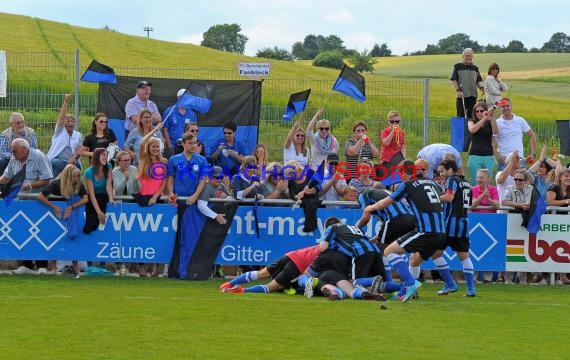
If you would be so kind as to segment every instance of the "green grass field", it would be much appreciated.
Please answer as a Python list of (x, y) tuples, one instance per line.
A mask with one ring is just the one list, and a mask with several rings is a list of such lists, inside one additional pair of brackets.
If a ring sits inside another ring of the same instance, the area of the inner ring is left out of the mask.
[(570, 310), (569, 289), (559, 286), (479, 285), (477, 298), (465, 298), (459, 293), (443, 297), (435, 295), (441, 285), (429, 284), (422, 288), (419, 299), (405, 304), (356, 301), (331, 302), (322, 298), (307, 298), (280, 294), (223, 294), (218, 292), (219, 281), (194, 282), (160, 279), (116, 278), (82, 278), (76, 281), (69, 276), (17, 276), (1, 275), (0, 280), (0, 301), (2, 309), (2, 335), (0, 339), (1, 358), (6, 359), (266, 359), (370, 359), (374, 358), (453, 359), (565, 359), (567, 336), (567, 315)]

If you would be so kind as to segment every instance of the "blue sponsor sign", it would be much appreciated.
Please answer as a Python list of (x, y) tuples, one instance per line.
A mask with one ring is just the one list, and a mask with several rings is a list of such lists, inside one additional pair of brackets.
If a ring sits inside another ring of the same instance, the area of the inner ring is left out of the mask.
[[(82, 232), (84, 217), (80, 220), (78, 235), (73, 239), (68, 239), (66, 221), (57, 218), (49, 208), (37, 201), (27, 201), (16, 200), (8, 207), (0, 201), (0, 259), (86, 260), (90, 261), (123, 262), (151, 262), (167, 263), (171, 261), (176, 228), (176, 209), (169, 205), (155, 205), (151, 207), (141, 207), (133, 203), (119, 203), (114, 207), (111, 203), (107, 208), (107, 220), (105, 225), (100, 225), (97, 230), (87, 235)], [(61, 207), (65, 207), (65, 202), (53, 202)]]

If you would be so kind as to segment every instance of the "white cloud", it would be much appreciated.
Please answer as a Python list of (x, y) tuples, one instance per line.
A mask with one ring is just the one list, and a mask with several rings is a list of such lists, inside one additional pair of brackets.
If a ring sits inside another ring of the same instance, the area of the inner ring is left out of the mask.
[(355, 18), (354, 17), (348, 10), (343, 10), (339, 12), (329, 13), (325, 13), (323, 20), (326, 22), (337, 24), (348, 24), (353, 22)]
[(174, 40), (175, 42), (186, 43), (197, 45), (200, 45), (203, 39), (203, 34), (201, 33), (197, 33), (199, 34), (188, 34), (178, 38)]
[(342, 39), (344, 40), (344, 44), (346, 48), (351, 49), (355, 49), (361, 52), (366, 49), (370, 51), (375, 43), (379, 43), (379, 40), (375, 36), (368, 32), (353, 32), (355, 33), (350, 33), (342, 35)]

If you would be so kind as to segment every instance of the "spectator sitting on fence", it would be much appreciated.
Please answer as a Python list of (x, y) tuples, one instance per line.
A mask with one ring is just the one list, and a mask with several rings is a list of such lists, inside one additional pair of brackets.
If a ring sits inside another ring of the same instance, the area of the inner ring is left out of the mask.
[(80, 152), (81, 156), (89, 157), (89, 163), (91, 163), (91, 158), (93, 155), (93, 151), (97, 148), (102, 148), (107, 149), (110, 144), (117, 145), (118, 142), (113, 130), (108, 127), (108, 118), (106, 114), (101, 112), (94, 115), (91, 128), (91, 133), (85, 137)]
[(116, 155), (117, 165), (112, 172), (112, 179), (113, 191), (115, 196), (130, 195), (138, 193), (140, 189), (140, 183), (137, 177), (137, 168), (132, 165), (132, 158), (130, 153), (125, 151), (121, 151)]
[(262, 173), (262, 192), (265, 198), (272, 199), (288, 199), (288, 182), (283, 179), (281, 172), (281, 167), (279, 163), (275, 162), (272, 162), (267, 165), (266, 169)]
[(140, 119), (140, 114), (141, 110), (145, 109), (149, 110), (152, 116), (152, 123), (157, 124), (162, 121), (161, 116), (156, 105), (150, 98), (152, 84), (144, 80), (138, 82), (137, 86), (136, 95), (132, 98), (128, 100), (125, 106), (125, 111), (126, 117), (124, 127), (126, 130), (126, 136), (131, 131), (136, 129)]
[[(338, 167), (339, 159), (338, 155), (333, 153), (327, 156), (327, 164), (325, 165), (324, 176), (322, 183), (322, 187), (320, 194), (321, 199), (325, 201), (339, 201), (345, 195), (347, 188), (347, 183), (342, 173), (338, 172)], [(327, 208), (338, 208), (340, 205), (326, 205)], [(353, 172), (353, 169), (349, 170)]]
[(94, 150), (91, 162), (91, 166), (86, 170), (84, 175), (89, 201), (86, 206), (86, 220), (83, 232), (88, 234), (97, 229), (100, 224), (106, 224), (106, 211), (108, 202), (115, 203), (113, 193), (112, 176), (111, 172), (112, 168), (108, 160), (107, 150), (103, 148), (98, 148)]
[[(329, 154), (338, 154), (339, 150), (339, 144), (336, 138), (332, 135), (330, 122), (325, 119), (320, 119), (324, 111), (323, 109), (319, 109), (309, 123), (306, 130), (306, 135), (311, 143), (311, 165), (313, 170), (317, 170), (318, 166), (325, 160)], [(313, 132), (316, 124), (318, 132)]]
[(158, 139), (160, 143), (161, 154), (165, 153), (164, 152), (164, 142), (162, 137), (162, 133), (159, 130), (163, 128), (156, 129), (152, 124), (152, 113), (148, 110), (144, 109), (139, 112), (139, 121), (136, 129), (132, 130), (129, 134), (125, 142), (124, 147), (125, 150), (130, 152), (133, 156), (133, 165), (138, 166), (139, 147), (143, 138), (144, 137), (149, 134)]
[(71, 164), (81, 168), (80, 157), (81, 145), (83, 141), (83, 137), (81, 133), (75, 130), (76, 120), (72, 115), (66, 114), (71, 98), (71, 94), (66, 94), (63, 101), (56, 124), (51, 146), (47, 154), (47, 156), (51, 163), (53, 175), (56, 178), (67, 164)]
[(416, 158), (421, 158), (427, 160), (429, 164), (430, 171), (423, 174), (424, 178), (433, 179), (434, 172), (437, 172), (437, 169), (442, 160), (447, 159), (456, 161), (458, 168), (458, 175), (462, 175), (462, 163), (460, 154), (453, 146), (446, 144), (438, 143), (434, 143), (426, 146), (419, 150)]
[[(199, 130), (198, 124), (195, 122), (189, 122), (185, 124), (184, 133), (183, 135), (190, 134), (194, 135), (198, 138)], [(196, 153), (206, 157), (206, 148), (203, 142), (198, 139), (198, 145), (197, 145), (196, 149)], [(182, 137), (178, 139), (177, 138), (174, 150), (175, 154), (182, 153), (184, 149), (182, 143)]]
[(10, 116), (10, 126), (0, 134), (0, 174), (2, 174), (6, 168), (11, 157), (10, 147), (13, 141), (18, 138), (24, 138), (28, 143), (30, 148), (37, 149), (37, 139), (34, 130), (26, 126), (23, 114), (14, 111)]
[[(174, 104), (164, 110), (162, 118), (164, 125), (163, 135), (167, 152), (170, 156), (174, 150), (175, 142), (183, 136), (186, 131), (186, 124), (191, 123), (197, 123), (197, 117), (194, 111), (181, 105)], [(180, 89), (177, 93), (177, 100), (185, 93), (186, 89)], [(200, 154), (200, 151), (196, 152)]]
[(476, 183), (477, 171), (480, 169), (487, 169), (489, 172), (489, 177), (493, 178), (495, 166), (494, 148), (492, 142), (494, 136), (497, 136), (499, 130), (495, 119), (492, 114), (486, 114), (488, 109), (487, 105), (483, 102), (477, 102), (473, 110), (473, 118), (468, 119), (468, 129), (471, 136), (471, 145), (469, 149), (468, 168), (471, 186)]
[(355, 174), (357, 177), (352, 179), (349, 184), (357, 189), (358, 193), (371, 188), (377, 187), (377, 182), (371, 178), (372, 173), (373, 165), (372, 161), (366, 158), (362, 158), (355, 169)]
[(285, 141), (283, 145), (283, 162), (285, 163), (290, 160), (295, 160), (302, 166), (311, 166), (310, 161), (310, 151), (307, 145), (305, 131), (302, 129), (299, 121), (296, 121), (293, 125), (292, 129), (289, 132)]
[[(88, 198), (87, 191), (81, 180), (81, 170), (74, 165), (68, 163), (61, 172), (38, 196), (38, 200), (50, 208), (58, 219), (62, 219), (66, 227), (66, 237), (70, 240), (75, 239), (79, 232), (79, 224), (82, 219), (82, 210), (79, 208), (88, 203)], [(59, 196), (64, 198), (66, 203), (63, 209), (47, 198), (50, 195)], [(72, 260), (72, 268), (77, 280), (79, 277), (79, 268), (77, 260)], [(51, 261), (49, 270), (55, 272), (56, 268), (56, 261)]]
[(356, 170), (358, 164), (363, 158), (371, 159), (378, 158), (380, 152), (371, 141), (366, 132), (367, 130), (366, 126), (363, 121), (358, 121), (353, 127), (353, 137), (345, 142), (345, 150), (346, 160), (349, 165), (350, 172), (348, 177), (345, 179), (347, 183), (351, 180), (358, 177)]
[(235, 176), (233, 178), (231, 182), (231, 186), (233, 194), (236, 199), (241, 200), (248, 198), (253, 198), (262, 199), (264, 196), (259, 176), (257, 174), (256, 159), (252, 156), (244, 156), (242, 164), (239, 173)]

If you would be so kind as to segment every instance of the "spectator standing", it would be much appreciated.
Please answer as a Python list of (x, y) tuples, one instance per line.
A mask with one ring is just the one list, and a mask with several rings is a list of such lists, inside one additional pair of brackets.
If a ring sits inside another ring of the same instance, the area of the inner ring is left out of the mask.
[[(194, 111), (183, 106), (175, 104), (173, 104), (164, 111), (162, 118), (164, 122), (164, 126), (163, 135), (168, 155), (174, 150), (175, 142), (179, 139), (181, 139), (185, 132), (186, 124), (191, 123), (197, 123), (197, 117)], [(186, 92), (186, 89), (180, 89), (177, 93), (177, 100)], [(201, 150), (196, 152), (201, 153)]]
[(243, 144), (238, 143), (236, 140), (237, 125), (232, 122), (226, 122), (223, 127), (224, 139), (216, 143), (211, 153), (211, 159), (214, 164), (221, 167), (223, 169), (225, 174), (235, 175), (238, 171), (243, 161), (245, 152)]
[(517, 150), (507, 156), (505, 159), (505, 168), (496, 174), (496, 182), (500, 203), (502, 204), (504, 199), (507, 188), (515, 185), (515, 181), (513, 177), (515, 171), (520, 169), (521, 167), (519, 156)]
[(473, 51), (470, 47), (463, 50), (462, 57), (463, 61), (454, 65), (450, 80), (451, 80), (456, 91), (456, 101), (457, 117), (469, 118), (473, 118), (472, 110), (477, 100), (478, 94), (478, 89), (484, 92), (482, 77), (477, 66), (473, 64)]
[[(81, 180), (81, 170), (73, 164), (67, 164), (64, 168), (56, 179), (55, 179), (39, 194), (37, 199), (52, 210), (57, 218), (64, 220), (67, 229), (66, 236), (69, 239), (74, 239), (78, 233), (79, 222), (83, 212), (79, 208), (89, 202), (88, 198), (87, 191)], [(50, 195), (59, 196), (65, 199), (66, 205), (63, 209), (47, 198)], [(77, 260), (72, 260), (72, 267), (76, 280), (80, 277), (78, 262)], [(53, 261), (50, 269), (55, 270), (56, 261)]]
[(305, 131), (302, 129), (299, 121), (296, 121), (293, 125), (292, 129), (289, 132), (283, 146), (283, 162), (285, 163), (291, 160), (295, 160), (302, 166), (311, 166), (310, 161), (310, 151), (307, 145)]
[(0, 134), (0, 174), (2, 174), (7, 166), (12, 154), (11, 155), (10, 149), (12, 142), (17, 138), (24, 138), (28, 143), (30, 148), (37, 149), (37, 139), (34, 130), (26, 126), (23, 114), (14, 111), (10, 116), (10, 126)]
[(345, 142), (345, 150), (346, 160), (349, 166), (349, 170), (348, 175), (345, 180), (348, 182), (352, 179), (357, 178), (356, 168), (358, 164), (363, 158), (372, 159), (378, 158), (380, 152), (370, 140), (370, 139), (367, 135), (367, 128), (363, 121), (359, 121), (353, 125), (353, 137)]
[(86, 220), (83, 232), (88, 234), (97, 229), (100, 224), (106, 224), (106, 214), (107, 204), (110, 202), (114, 204), (115, 202), (113, 194), (112, 175), (112, 167), (108, 160), (108, 155), (106, 149), (102, 148), (98, 148), (94, 150), (91, 161), (91, 165), (85, 172), (84, 176), (89, 199), (86, 208)]
[(257, 168), (257, 175), (261, 177), (262, 170), (266, 168), (269, 162), (268, 159), (268, 152), (264, 144), (257, 144), (254, 150), (253, 155), (254, 156)]
[(504, 83), (499, 75), (500, 70), (499, 65), (495, 63), (491, 63), (488, 70), (488, 75), (485, 80), (484, 88), (486, 96), (486, 105), (491, 106), (502, 99), (504, 92), (508, 91), (508, 86)]
[(502, 113), (501, 117), (497, 119), (498, 133), (496, 140), (498, 148), (497, 150), (501, 161), (505, 159), (507, 155), (514, 151), (518, 151), (518, 154), (521, 159), (522, 164), (524, 167), (524, 160), (523, 134), (530, 137), (531, 153), (536, 159), (537, 143), (536, 135), (524, 118), (515, 115), (512, 111), (512, 104), (510, 99), (504, 98), (505, 105), (502, 106)]
[(132, 98), (128, 100), (125, 106), (125, 111), (126, 117), (124, 127), (126, 130), (126, 136), (131, 131), (136, 129), (140, 119), (139, 117), (141, 110), (145, 109), (151, 112), (152, 118), (152, 123), (157, 124), (162, 121), (161, 116), (155, 103), (150, 98), (152, 84), (144, 80), (138, 82), (137, 85), (136, 95)]
[[(140, 184), (140, 189), (139, 193), (143, 200), (139, 204), (151, 206), (155, 204), (163, 193), (166, 186), (166, 177), (167, 159), (162, 157), (160, 150), (160, 142), (151, 132), (143, 138), (139, 147), (139, 163), (137, 177)], [(153, 131), (157, 132), (161, 130), (163, 124), (158, 124)], [(164, 174), (159, 172), (164, 170)]]
[[(198, 124), (195, 122), (189, 122), (185, 124), (184, 133), (183, 135), (191, 134), (198, 138), (199, 130)], [(206, 157), (206, 148), (204, 143), (198, 139), (198, 144), (196, 148), (196, 152), (202, 156)], [(174, 153), (177, 154), (182, 153), (184, 149), (182, 145), (182, 136), (177, 139), (175, 144)]]
[(63, 101), (56, 124), (54, 134), (52, 138), (52, 142), (49, 150), (47, 156), (51, 163), (53, 175), (56, 178), (67, 164), (71, 164), (81, 168), (81, 164), (79, 160), (83, 138), (82, 134), (75, 130), (76, 120), (72, 115), (66, 113), (71, 99), (71, 94), (66, 94)]
[(96, 113), (91, 128), (91, 133), (85, 137), (80, 152), (81, 156), (88, 157), (90, 163), (93, 152), (96, 148), (102, 148), (106, 149), (111, 144), (117, 144), (117, 139), (112, 129), (108, 128), (108, 118), (106, 114), (102, 113)]
[(405, 159), (406, 155), (405, 138), (405, 132), (400, 127), (401, 118), (399, 111), (391, 110), (388, 114), (388, 120), (389, 126), (381, 131), (380, 136), (381, 149), (380, 152), (380, 161), (381, 165), (388, 167), (396, 165)]
[(148, 110), (144, 109), (139, 112), (139, 121), (136, 129), (132, 130), (129, 134), (126, 140), (124, 145), (124, 149), (132, 154), (133, 158), (133, 164), (138, 167), (138, 162), (139, 150), (142, 140), (146, 135), (150, 134), (159, 140), (161, 153), (165, 152), (164, 151), (164, 143), (161, 132), (155, 130), (152, 124), (152, 113)]
[[(311, 144), (311, 165), (313, 170), (316, 170), (321, 163), (326, 160), (327, 156), (330, 154), (338, 154), (339, 148), (339, 144), (336, 138), (332, 135), (330, 122), (325, 119), (320, 119), (324, 111), (323, 109), (319, 109), (307, 126), (306, 133)], [(313, 132), (316, 124), (318, 132)]]
[(185, 204), (191, 205), (195, 203), (198, 199), (205, 186), (205, 177), (204, 170), (209, 168), (206, 158), (196, 153), (197, 143), (197, 137), (191, 134), (187, 134), (182, 138), (184, 149), (183, 153), (172, 156), (168, 161), (168, 166), (167, 191), (172, 202), (176, 202), (176, 196), (182, 196), (189, 197)]
[(495, 163), (494, 150), (492, 142), (494, 136), (499, 132), (496, 120), (492, 115), (488, 113), (488, 108), (486, 104), (482, 102), (478, 102), (475, 106), (473, 110), (474, 117), (469, 119), (468, 124), (468, 129), (471, 134), (471, 145), (469, 150), (468, 166), (470, 181), (473, 186), (476, 182), (477, 172), (480, 169), (488, 169), (490, 178), (494, 176)]

